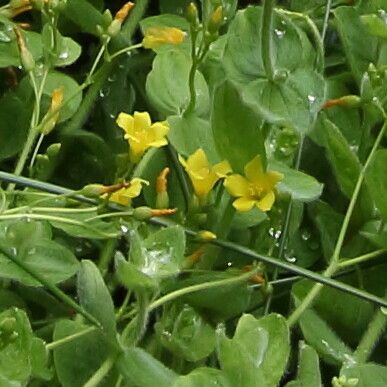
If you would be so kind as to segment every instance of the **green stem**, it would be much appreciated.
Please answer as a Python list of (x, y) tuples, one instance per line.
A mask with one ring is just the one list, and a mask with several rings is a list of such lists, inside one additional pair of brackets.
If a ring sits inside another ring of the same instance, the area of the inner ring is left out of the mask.
[[(372, 160), (384, 136), (387, 126), (387, 121), (385, 121), (362, 169), (361, 170), (352, 195), (338, 238), (330, 263), (323, 275), (328, 278), (336, 272), (340, 267), (339, 258), (351, 217), (357, 201), (365, 176), (366, 171)], [(305, 310), (312, 306), (313, 302), (320, 292), (323, 286), (319, 283), (314, 285), (308, 294), (288, 318), (288, 322), (289, 326), (293, 326)]]
[(275, 73), (274, 69), (272, 47), (272, 29), (273, 11), (275, 0), (264, 0), (262, 18), (261, 42), (262, 52), (262, 58), (263, 64), (267, 78), (272, 81), (274, 78)]
[[(278, 256), (278, 259), (282, 260), (284, 255), (290, 224), (291, 217), (292, 213), (293, 203), (292, 197), (290, 197), (286, 213), (283, 227), (281, 231), (281, 237)], [(300, 167), (301, 161), (304, 142), (304, 137), (305, 136), (301, 135), (294, 167), (297, 171)], [(274, 294), (274, 290), (269, 295), (266, 302), (264, 312), (265, 315), (269, 313), (272, 300)], [(278, 268), (275, 269), (272, 280), (276, 280), (278, 276)]]
[(107, 41), (103, 43), (97, 55), (87, 76), (86, 82), (90, 82), (99, 63), (101, 59), (107, 48), (108, 42), (109, 44), (110, 39), (107, 40)]
[(326, 8), (324, 17), (323, 30), (322, 28), (321, 38), (323, 42), (325, 40), (326, 32), (328, 27), (328, 23), (331, 9), (332, 1), (333, 0), (327, 0)]
[[(63, 129), (63, 133), (71, 133), (80, 128), (85, 123), (97, 97), (98, 97), (100, 89), (102, 88), (111, 72), (115, 67), (114, 61), (108, 62), (105, 61), (104, 63), (97, 72), (93, 83), (88, 90), (78, 110), (69, 122)], [(148, 0), (138, 0), (130, 16), (123, 26), (121, 32), (121, 34), (129, 43), (137, 27), (139, 21), (145, 12), (148, 4)]]
[(88, 320), (89, 322), (98, 327), (100, 327), (100, 324), (98, 320), (84, 309), (55, 285), (47, 280), (46, 278), (15, 255), (11, 253), (6, 249), (2, 246), (0, 246), (0, 252), (4, 255), (16, 265), (21, 268), (49, 290), (54, 296), (68, 306), (76, 311)]
[[(278, 260), (278, 259), (258, 253), (248, 248), (226, 240), (216, 239), (208, 242), (223, 248), (262, 262), (284, 270), (289, 272), (347, 293), (368, 301), (380, 306), (387, 307), (387, 301), (379, 297), (353, 287), (312, 271), (290, 263)], [(80, 195), (75, 192), (60, 186), (23, 177), (0, 171), (0, 179), (6, 182), (36, 189), (43, 191), (60, 195), (71, 194), (73, 199), (81, 202), (94, 205), (98, 204), (96, 200), (91, 198)], [(168, 227), (177, 223), (157, 217), (149, 219), (149, 223), (157, 226)], [(113, 203), (109, 203), (108, 208), (113, 211), (121, 211), (126, 208)], [(196, 237), (198, 233), (188, 228), (183, 227), (186, 234), (191, 237)]]
[(61, 339), (59, 339), (48, 344), (46, 344), (46, 349), (49, 350), (53, 350), (59, 347), (87, 334), (97, 329), (95, 328), (97, 327), (91, 326), (81, 331), (71, 335), (65, 337)]
[(121, 55), (129, 52), (135, 49), (141, 48), (144, 45), (141, 43), (137, 43), (139, 44), (132, 45), (130, 46), (117, 51), (109, 57), (109, 60), (113, 60), (117, 57)]
[(191, 26), (191, 57), (192, 63), (189, 74), (189, 84), (190, 100), (185, 112), (185, 114), (191, 113), (194, 109), (196, 105), (196, 98), (195, 81), (195, 77), (198, 65), (198, 61), (196, 49), (197, 33), (196, 28)]
[(377, 250), (351, 259), (345, 260), (340, 260), (338, 264), (338, 265), (340, 269), (366, 262), (383, 254), (387, 252), (387, 250)]
[(104, 361), (100, 367), (84, 385), (84, 387), (95, 387), (99, 385), (102, 380), (103, 380), (113, 367), (116, 360), (116, 356), (110, 356)]
[(106, 241), (100, 253), (98, 264), (98, 268), (99, 268), (102, 275), (103, 276), (107, 273), (109, 266), (110, 263), (113, 257), (118, 242), (117, 239), (111, 239)]
[(226, 286), (246, 281), (258, 272), (261, 268), (256, 268), (256, 269), (238, 276), (227, 279), (203, 283), (186, 287), (175, 291), (168, 294), (160, 298), (149, 305), (149, 312), (161, 306), (166, 303), (176, 299), (184, 295), (199, 291), (217, 287)]
[(360, 343), (354, 353), (354, 358), (357, 363), (362, 363), (366, 362), (379, 339), (382, 335), (386, 327), (387, 321), (387, 317), (382, 311), (378, 309), (372, 319), (368, 326), (366, 331), (361, 339)]

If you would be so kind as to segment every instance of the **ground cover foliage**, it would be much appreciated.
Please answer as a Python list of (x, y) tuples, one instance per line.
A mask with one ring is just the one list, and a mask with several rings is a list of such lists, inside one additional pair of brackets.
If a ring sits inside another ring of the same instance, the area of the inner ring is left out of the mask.
[(207, 386), (370, 387), (387, 385), (386, 349), (387, 165), (387, 0), (299, 0), (277, 1), (197, 0), (137, 0), (135, 4), (117, 0), (13, 0), (0, 2), (0, 183), (0, 386), (107, 386), (170, 387)]

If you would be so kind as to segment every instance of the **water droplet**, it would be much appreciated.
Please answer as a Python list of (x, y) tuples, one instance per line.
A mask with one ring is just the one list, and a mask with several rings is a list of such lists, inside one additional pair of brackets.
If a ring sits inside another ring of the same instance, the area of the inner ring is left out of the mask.
[(284, 37), (285, 33), (285, 31), (277, 29), (274, 29), (274, 32), (276, 36), (280, 39)]
[(227, 262), (227, 266), (230, 267), (234, 264), (231, 262)]
[(129, 228), (127, 226), (123, 225), (122, 225), (121, 224), (120, 229), (122, 233), (123, 234), (127, 234), (129, 232)]
[(307, 97), (310, 104), (311, 102), (311, 104), (315, 102), (317, 97), (312, 95), (308, 95), (308, 97)]
[(292, 250), (291, 250), (290, 251), (285, 253), (285, 258), (288, 262), (293, 263), (294, 263), (298, 260), (297, 259), (294, 255), (294, 251)]
[(69, 52), (67, 51), (62, 51), (59, 55), (59, 59), (64, 60), (69, 58)]
[(302, 240), (306, 241), (310, 239), (311, 235), (311, 232), (308, 230), (303, 230), (301, 234), (301, 236)]
[(275, 230), (272, 226), (269, 230), (269, 235), (275, 239), (277, 239), (278, 240), (281, 236), (281, 230)]
[(117, 74), (113, 74), (109, 76), (108, 79), (109, 82), (115, 82), (117, 78), (116, 75)]

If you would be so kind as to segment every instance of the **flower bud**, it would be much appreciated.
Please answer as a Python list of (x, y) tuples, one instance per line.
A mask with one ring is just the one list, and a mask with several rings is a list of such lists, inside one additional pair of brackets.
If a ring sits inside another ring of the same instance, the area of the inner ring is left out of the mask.
[(124, 4), (116, 14), (115, 16), (115, 20), (117, 20), (121, 23), (123, 23), (127, 17), (129, 13), (134, 6), (135, 4), (131, 2), (128, 2)]
[(217, 235), (212, 232), (207, 230), (202, 230), (197, 233), (196, 238), (197, 239), (204, 242), (209, 242), (217, 239)]
[(216, 34), (223, 23), (223, 10), (222, 6), (218, 6), (213, 12), (210, 17), (208, 24), (208, 31), (212, 34)]
[(156, 199), (156, 208), (160, 209), (169, 207), (169, 196), (167, 190), (167, 176), (169, 173), (170, 169), (167, 167), (162, 170), (162, 171), (157, 178), (156, 183), (156, 190), (157, 194)]
[(53, 91), (52, 96), (51, 105), (46, 115), (43, 119), (42, 133), (46, 135), (50, 133), (54, 128), (59, 118), (60, 110), (63, 100), (64, 92), (64, 88), (60, 87)]
[(103, 14), (102, 16), (102, 20), (105, 27), (107, 27), (112, 23), (113, 19), (111, 12), (107, 8)]
[(191, 25), (195, 27), (199, 25), (198, 9), (197, 8), (196, 4), (193, 2), (192, 2), (187, 6), (185, 14), (187, 20)]
[(29, 72), (33, 70), (35, 67), (35, 61), (32, 55), (28, 49), (25, 42), (24, 38), (21, 32), (18, 28), (14, 28), (14, 30), (16, 37), (21, 63), (25, 71)]
[(29, 5), (30, 5), (30, 1), (28, 0), (11, 0), (9, 3), (9, 7), (14, 9), (22, 7)]
[(152, 216), (152, 210), (150, 207), (142, 206), (134, 209), (133, 214), (134, 218), (138, 220), (147, 220), (151, 218)]
[(31, 0), (32, 7), (37, 10), (40, 11), (42, 11), (43, 7), (44, 7), (45, 1), (43, 0)]
[(99, 184), (89, 184), (82, 188), (79, 192), (82, 195), (89, 197), (98, 197), (105, 193), (106, 189), (107, 188), (103, 185)]
[(122, 23), (118, 20), (114, 19), (107, 29), (106, 32), (108, 36), (113, 37), (117, 36), (121, 29)]
[(362, 101), (362, 100), (359, 96), (355, 95), (349, 95), (336, 99), (331, 99), (327, 101), (323, 104), (322, 109), (325, 109), (330, 108), (335, 106), (339, 106), (351, 108), (356, 108), (360, 106)]
[(53, 143), (47, 148), (46, 153), (50, 159), (55, 158), (59, 153), (61, 148), (61, 144), (59, 143)]

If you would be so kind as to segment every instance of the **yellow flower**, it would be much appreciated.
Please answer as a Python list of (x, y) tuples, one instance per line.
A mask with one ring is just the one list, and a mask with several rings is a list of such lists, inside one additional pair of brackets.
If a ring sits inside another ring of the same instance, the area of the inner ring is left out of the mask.
[(233, 202), (233, 206), (239, 211), (248, 211), (254, 207), (254, 205), (264, 212), (269, 211), (273, 206), (275, 199), (275, 186), (284, 177), (280, 172), (270, 171), (265, 172), (263, 168), (260, 156), (259, 155), (245, 165), (245, 173), (246, 177), (236, 174), (227, 177), (224, 183), (224, 186), (231, 195), (238, 198)]
[(200, 148), (185, 161), (180, 155), (179, 160), (187, 172), (190, 178), (196, 195), (203, 201), (218, 180), (224, 177), (231, 172), (231, 168), (228, 162), (226, 161), (221, 162), (211, 167), (203, 150)]
[(178, 28), (170, 27), (152, 27), (145, 30), (144, 37), (142, 44), (144, 48), (151, 49), (157, 48), (164, 44), (171, 44), (176, 45), (181, 44), (184, 40), (186, 33)]
[(125, 187), (120, 189), (116, 191), (110, 196), (109, 200), (115, 202), (124, 206), (130, 205), (133, 198), (137, 197), (141, 194), (142, 184), (149, 185), (148, 181), (138, 178), (133, 178), (130, 183), (129, 187)]
[(128, 140), (130, 147), (131, 162), (137, 163), (149, 147), (161, 147), (167, 144), (166, 136), (169, 130), (168, 122), (156, 122), (152, 124), (149, 114), (146, 112), (135, 112), (133, 116), (125, 113), (120, 113), (116, 121), (118, 125), (126, 132), (124, 137)]

